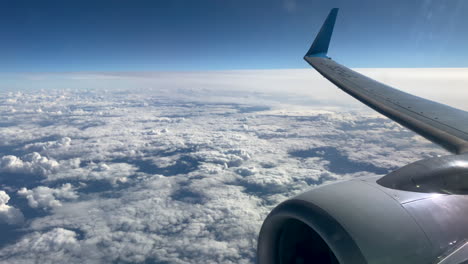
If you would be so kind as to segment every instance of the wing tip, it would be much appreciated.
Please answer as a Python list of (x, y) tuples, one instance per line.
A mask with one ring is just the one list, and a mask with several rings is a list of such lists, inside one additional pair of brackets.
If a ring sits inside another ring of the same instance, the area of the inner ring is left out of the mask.
[(308, 51), (304, 57), (328, 57), (326, 56), (328, 49), (333, 31), (337, 15), (339, 8), (332, 8), (329, 14), (323, 24), (313, 43)]

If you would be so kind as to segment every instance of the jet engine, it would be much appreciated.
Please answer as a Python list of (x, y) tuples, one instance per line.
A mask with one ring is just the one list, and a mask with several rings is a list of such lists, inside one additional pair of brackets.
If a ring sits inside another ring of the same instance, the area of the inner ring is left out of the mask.
[[(279, 264), (302, 263), (435, 263), (463, 263), (468, 255), (468, 245), (465, 240), (468, 236), (468, 196), (464, 192), (467, 188), (465, 179), (468, 172), (468, 155), (455, 155), (424, 160), (407, 165), (381, 178), (377, 177), (360, 178), (326, 185), (313, 189), (282, 203), (271, 212), (264, 222), (259, 235), (257, 258), (259, 263)], [(455, 189), (452, 194), (450, 188)]]

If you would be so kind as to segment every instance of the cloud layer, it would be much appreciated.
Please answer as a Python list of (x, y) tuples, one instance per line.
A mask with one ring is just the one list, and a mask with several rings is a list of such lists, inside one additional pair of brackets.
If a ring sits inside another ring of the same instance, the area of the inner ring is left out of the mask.
[[(341, 108), (349, 102), (326, 101), (334, 94), (320, 94), (324, 81), (313, 76), (303, 79), (304, 70), (281, 71), (160, 74), (140, 73), (126, 74), (69, 74), (67, 78), (88, 78), (104, 88), (33, 90), (0, 94), (0, 136), (0, 227), (5, 226), (15, 238), (0, 244), (0, 263), (25, 263), (37, 261), (44, 263), (254, 263), (257, 237), (263, 218), (280, 202), (307, 189), (329, 182), (360, 176), (382, 174), (422, 158), (445, 154), (442, 150), (385, 118), (362, 108)], [(317, 87), (317, 95), (301, 92), (295, 85), (302, 87)], [(116, 79), (126, 85), (112, 88), (113, 82), (103, 85), (105, 79)], [(280, 86), (290, 83), (290, 90)]]

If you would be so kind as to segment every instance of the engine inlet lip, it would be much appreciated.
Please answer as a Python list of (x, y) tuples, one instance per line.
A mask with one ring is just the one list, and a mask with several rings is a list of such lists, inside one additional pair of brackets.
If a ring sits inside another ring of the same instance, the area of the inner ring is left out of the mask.
[(324, 210), (310, 202), (297, 199), (292, 199), (284, 202), (277, 206), (268, 216), (264, 222), (260, 231), (257, 252), (257, 263), (275, 263), (276, 253), (278, 251), (278, 242), (284, 225), (289, 219), (294, 219), (302, 222), (319, 234), (333, 252), (338, 260), (340, 264), (353, 263), (367, 263), (366, 259), (357, 244), (343, 226), (338, 222)]

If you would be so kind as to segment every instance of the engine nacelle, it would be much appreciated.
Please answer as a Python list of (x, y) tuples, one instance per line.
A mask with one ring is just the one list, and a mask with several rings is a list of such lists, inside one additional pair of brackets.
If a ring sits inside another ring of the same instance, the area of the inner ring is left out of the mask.
[(377, 184), (378, 177), (364, 178), (326, 185), (310, 190), (279, 205), (271, 212), (264, 222), (259, 235), (257, 258), (258, 263), (278, 264), (289, 263), (419, 263), (452, 263), (444, 262), (451, 253), (464, 246), (468, 235), (468, 196), (405, 191), (388, 188)]

